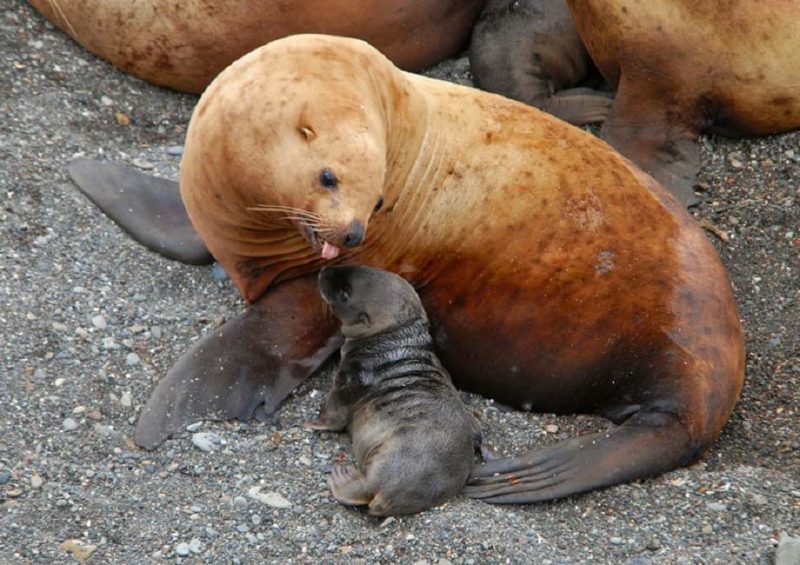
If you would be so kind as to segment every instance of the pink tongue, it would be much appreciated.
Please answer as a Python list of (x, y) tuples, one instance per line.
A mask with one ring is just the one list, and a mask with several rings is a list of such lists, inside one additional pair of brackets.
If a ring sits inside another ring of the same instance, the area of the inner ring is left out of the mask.
[(327, 259), (333, 259), (338, 256), (340, 251), (338, 247), (332, 245), (325, 240), (322, 247), (321, 254), (322, 258)]

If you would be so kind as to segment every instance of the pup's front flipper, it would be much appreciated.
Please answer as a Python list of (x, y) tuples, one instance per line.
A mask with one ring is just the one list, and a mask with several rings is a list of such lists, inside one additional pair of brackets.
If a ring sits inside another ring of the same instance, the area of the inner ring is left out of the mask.
[(87, 197), (125, 231), (144, 246), (168, 258), (191, 264), (210, 264), (213, 258), (193, 227), (182, 202), (177, 182), (140, 173), (131, 167), (86, 159), (79, 159), (71, 163), (68, 170), (73, 181)]
[(257, 407), (264, 403), (266, 412), (274, 411), (282, 400), (340, 347), (341, 341), (335, 320), (321, 307), (316, 275), (309, 276), (280, 283), (238, 317), (209, 332), (186, 352), (158, 384), (141, 413), (134, 435), (136, 443), (148, 449), (155, 448), (170, 435), (189, 423), (201, 419), (250, 419)]
[(690, 440), (688, 431), (675, 415), (664, 413), (640, 413), (631, 417), (622, 425), (604, 433), (591, 434), (562, 442), (518, 457), (497, 459), (476, 468), (464, 492), (467, 496), (493, 503), (531, 503), (559, 498), (658, 474), (685, 464), (697, 455), (698, 447)]

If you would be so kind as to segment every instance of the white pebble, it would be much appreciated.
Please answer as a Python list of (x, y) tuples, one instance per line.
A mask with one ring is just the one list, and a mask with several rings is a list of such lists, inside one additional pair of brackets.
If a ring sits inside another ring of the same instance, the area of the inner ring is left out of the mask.
[(74, 419), (70, 418), (65, 418), (62, 423), (62, 427), (67, 431), (73, 431), (78, 428), (78, 424)]
[(250, 498), (265, 504), (274, 508), (284, 509), (292, 506), (291, 502), (278, 493), (273, 491), (262, 493), (259, 487), (251, 487), (247, 493)]
[(130, 366), (134, 366), (139, 364), (140, 360), (140, 358), (138, 354), (134, 353), (129, 353), (126, 357), (126, 364)]
[(106, 329), (107, 325), (107, 323), (105, 319), (102, 315), (97, 315), (93, 317), (92, 317), (91, 321), (94, 326), (98, 329), (102, 329), (100, 330)]

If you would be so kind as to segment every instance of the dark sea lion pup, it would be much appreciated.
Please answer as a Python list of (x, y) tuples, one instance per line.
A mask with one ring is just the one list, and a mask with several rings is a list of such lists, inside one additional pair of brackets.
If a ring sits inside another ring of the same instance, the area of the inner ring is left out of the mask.
[(440, 504), (461, 492), (472, 470), (474, 448), (479, 432), (477, 421), (465, 408), (449, 376), (434, 352), (426, 313), (413, 287), (401, 277), (382, 270), (362, 267), (327, 267), (320, 272), (319, 285), (322, 296), (342, 323), (341, 331), (346, 338), (341, 350), (341, 359), (332, 389), (317, 420), (307, 423), (312, 429), (340, 431), (347, 427), (351, 434), (355, 457), (363, 472), (351, 466), (336, 466), (329, 481), (334, 497), (346, 505), (368, 504), (370, 514), (378, 516), (415, 513)]

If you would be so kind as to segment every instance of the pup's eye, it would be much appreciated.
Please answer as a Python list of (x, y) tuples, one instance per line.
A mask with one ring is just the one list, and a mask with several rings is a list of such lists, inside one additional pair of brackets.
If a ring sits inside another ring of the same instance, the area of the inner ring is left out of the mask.
[(336, 188), (338, 184), (338, 180), (334, 173), (327, 169), (323, 169), (319, 177), (319, 181), (322, 186), (331, 190)]
[(348, 287), (343, 287), (339, 292), (339, 298), (341, 302), (345, 302), (349, 300), (350, 296), (350, 291)]
[(384, 198), (381, 196), (378, 200), (374, 208), (373, 212), (375, 212), (379, 211), (382, 207), (384, 203)]

